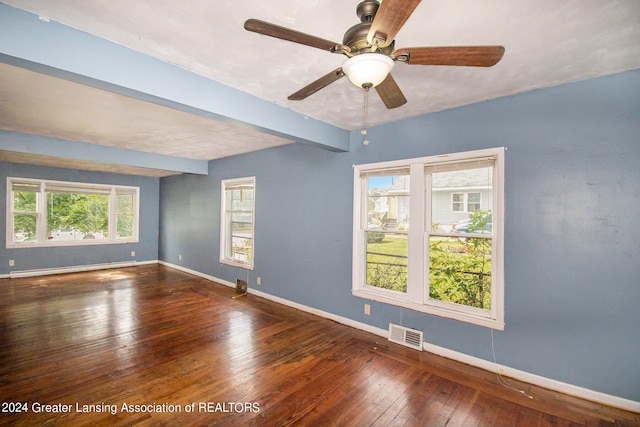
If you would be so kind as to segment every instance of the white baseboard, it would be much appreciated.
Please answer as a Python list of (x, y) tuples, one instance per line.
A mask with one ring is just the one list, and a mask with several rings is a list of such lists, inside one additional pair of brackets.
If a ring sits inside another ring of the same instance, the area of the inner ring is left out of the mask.
[[(545, 388), (588, 400), (631, 411), (640, 412), (640, 402), (634, 401), (573, 385), (512, 368), (432, 344), (424, 341), (423, 349), (434, 354), (476, 367)], [(388, 329), (379, 328), (297, 303), (259, 291), (249, 288), (249, 293), (285, 305), (338, 322), (351, 327), (369, 332), (387, 339), (389, 333)]]
[(158, 260), (158, 264), (162, 265), (200, 277), (214, 282), (235, 288), (235, 283), (231, 284), (232, 283), (226, 281), (207, 274), (181, 266), (163, 261)]
[[(424, 341), (423, 349), (434, 354), (476, 367), (535, 385), (584, 399), (635, 412), (640, 412), (640, 402), (635, 401), (577, 386), (523, 371), (472, 356), (432, 344)], [(362, 323), (349, 318), (326, 312), (254, 289), (249, 288), (247, 293), (287, 306), (325, 318), (386, 338), (388, 337), (388, 330)], [(235, 283), (169, 263), (159, 261), (159, 263), (206, 279), (230, 287), (235, 287)]]
[(158, 260), (154, 260), (150, 261), (132, 261), (118, 262), (95, 264), (75, 266), (54, 268), (12, 271), (2, 277), (10, 278), (31, 277), (38, 276), (59, 274), (88, 271), (108, 269), (130, 267), (148, 264), (156, 264)]
[(508, 377), (531, 384), (587, 400), (626, 410), (640, 413), (640, 402), (635, 401), (577, 386), (516, 369), (472, 356), (459, 352), (425, 342), (423, 345), (424, 350), (441, 356)]
[[(555, 380), (502, 365), (432, 344), (424, 341), (423, 346), (424, 350), (447, 358), (535, 385), (606, 405), (640, 413), (640, 402), (635, 401), (603, 393)], [(111, 263), (52, 269), (45, 269), (11, 272), (5, 277), (23, 277), (74, 272), (126, 267), (156, 263), (197, 276), (216, 283), (235, 288), (236, 284), (225, 280), (174, 264), (157, 260), (152, 261)], [(312, 314), (335, 321), (339, 323), (377, 335), (386, 339), (388, 335), (388, 330), (376, 327), (341, 316), (301, 304), (257, 290), (250, 287), (247, 293), (287, 306)]]

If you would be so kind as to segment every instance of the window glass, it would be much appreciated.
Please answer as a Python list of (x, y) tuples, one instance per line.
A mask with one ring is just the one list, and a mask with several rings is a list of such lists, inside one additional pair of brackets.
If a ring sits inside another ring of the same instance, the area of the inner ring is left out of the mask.
[(37, 192), (29, 191), (13, 191), (13, 223), (12, 242), (32, 242), (36, 241), (37, 235), (37, 230), (36, 226), (37, 218)]
[[(491, 309), (492, 231), (491, 205), (487, 204), (482, 211), (481, 197), (483, 193), (488, 203), (492, 200), (493, 167), (483, 167), (467, 168), (463, 165), (455, 170), (431, 173), (432, 218), (438, 218), (439, 230), (448, 230), (457, 236), (432, 235), (429, 239), (429, 297), (433, 299), (487, 310)], [(449, 214), (437, 203), (449, 189), (460, 190), (482, 189), (482, 191), (465, 191), (453, 194), (459, 196), (464, 208), (458, 213)], [(469, 234), (482, 234), (488, 237), (470, 237)]]
[(367, 284), (374, 287), (403, 293), (407, 293), (407, 287), (408, 247), (406, 234), (373, 232), (371, 230), (367, 235), (366, 251), (367, 257)]
[(236, 189), (232, 189), (227, 192), (227, 196), (229, 201), (230, 211), (251, 211), (253, 206), (253, 188), (238, 188)]
[(255, 178), (243, 178), (222, 181), (222, 208), (220, 262), (226, 263), (248, 268), (253, 268), (254, 254), (255, 192)]
[(133, 234), (133, 216), (117, 216), (117, 238), (130, 238)]
[(48, 246), (102, 243), (128, 242), (137, 241), (138, 206), (137, 201), (139, 190), (135, 187), (130, 187), (15, 178), (8, 178), (7, 187), (13, 202), (7, 208), (7, 247), (18, 247), (22, 245), (37, 246)]
[(230, 227), (228, 251), (227, 255), (234, 260), (239, 260), (245, 262), (250, 262), (253, 258), (253, 213), (235, 212), (230, 212), (229, 216), (230, 218), (229, 222)]
[(407, 169), (404, 173), (370, 176), (366, 178), (367, 184), (366, 204), (367, 208), (366, 255), (366, 282), (369, 286), (403, 293), (407, 292), (408, 247), (406, 233), (409, 228), (409, 193), (410, 177)]
[(474, 212), (481, 209), (480, 198), (481, 200), (481, 193), (467, 193), (467, 211), (470, 212)]
[(409, 224), (409, 175), (393, 175), (389, 176), (377, 176), (367, 178), (367, 221), (369, 230), (381, 229), (388, 230), (408, 230)]
[(464, 194), (462, 193), (453, 193), (452, 196), (452, 211), (456, 212), (460, 212), (464, 211)]
[(131, 194), (118, 194), (116, 197), (117, 203), (116, 208), (118, 214), (123, 215), (132, 215), (134, 211), (134, 196)]
[(117, 238), (129, 238), (133, 236), (134, 230), (134, 211), (135, 207), (134, 202), (134, 194), (116, 194), (116, 217), (117, 215), (116, 234)]
[(365, 165), (355, 167), (354, 204), (353, 281), (353, 295), (497, 329), (504, 329), (503, 227), (502, 223), (504, 147), (479, 151)]
[[(460, 226), (463, 231), (467, 231), (471, 213), (483, 210), (488, 211), (492, 209), (493, 198), (492, 194), (493, 168), (489, 167), (472, 168), (466, 169), (462, 167), (457, 170), (440, 172), (436, 171), (431, 174), (431, 219), (441, 231), (456, 231), (453, 229)], [(452, 200), (452, 209), (448, 205), (448, 200)], [(473, 189), (475, 191), (464, 191)]]
[(108, 238), (109, 212), (109, 196), (105, 194), (77, 193), (68, 193), (46, 192), (47, 238), (54, 241), (69, 240), (86, 240), (90, 239), (101, 240)]
[(429, 255), (429, 297), (438, 300), (487, 310), (491, 309), (491, 298), (492, 244), (491, 239), (479, 238), (431, 237)]

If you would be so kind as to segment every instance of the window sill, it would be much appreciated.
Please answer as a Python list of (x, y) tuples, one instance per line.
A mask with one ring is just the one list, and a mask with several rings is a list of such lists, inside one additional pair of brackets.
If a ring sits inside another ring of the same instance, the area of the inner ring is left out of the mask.
[(391, 297), (375, 292), (359, 289), (353, 289), (352, 293), (354, 296), (380, 302), (405, 308), (420, 312), (437, 316), (465, 322), (480, 326), (502, 331), (505, 326), (504, 322), (495, 319), (447, 309), (441, 307), (421, 304), (398, 298)]
[(219, 261), (223, 264), (229, 265), (240, 268), (248, 270), (253, 270), (254, 268), (253, 264), (250, 264), (239, 261), (235, 261), (231, 259), (223, 258), (222, 257)]
[(62, 241), (48, 241), (43, 243), (37, 242), (31, 242), (15, 243), (13, 242), (5, 244), (7, 249), (40, 248), (47, 247), (74, 247), (117, 244), (124, 244), (139, 243), (139, 239), (128, 239), (108, 240), (104, 239), (100, 240), (86, 239), (88, 240)]

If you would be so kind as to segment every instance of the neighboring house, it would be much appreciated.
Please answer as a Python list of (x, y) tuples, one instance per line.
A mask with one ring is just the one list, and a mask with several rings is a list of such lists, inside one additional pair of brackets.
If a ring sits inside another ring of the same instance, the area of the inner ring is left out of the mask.
[(453, 225), (469, 217), (470, 213), (479, 210), (490, 210), (493, 202), (491, 189), (492, 177), (492, 168), (478, 168), (461, 171), (440, 172), (433, 175), (432, 191), (433, 203), (432, 222), (444, 231), (450, 231)]
[(370, 219), (374, 224), (379, 225), (386, 229), (403, 228), (408, 226), (409, 210), (409, 180), (407, 175), (399, 175), (397, 176), (390, 176), (386, 186), (377, 186), (369, 189), (369, 197), (373, 204), (373, 218)]
[[(432, 191), (433, 203), (432, 222), (443, 231), (450, 231), (454, 224), (468, 218), (470, 213), (480, 210), (490, 210), (493, 202), (491, 189), (492, 173), (491, 168), (477, 168), (465, 170), (440, 172), (433, 174)], [(376, 195), (372, 197), (374, 204), (374, 212), (381, 225), (385, 228), (403, 228), (408, 224), (409, 210), (409, 180), (407, 175), (392, 176), (389, 187), (370, 189), (370, 196)]]

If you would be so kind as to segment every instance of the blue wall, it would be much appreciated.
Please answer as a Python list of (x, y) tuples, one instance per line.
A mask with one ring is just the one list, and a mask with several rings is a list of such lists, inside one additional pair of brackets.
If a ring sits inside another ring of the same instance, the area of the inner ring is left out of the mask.
[[(35, 166), (0, 162), (0, 224), (4, 224), (0, 228), (0, 274), (6, 274), (13, 271), (63, 267), (129, 261), (149, 261), (158, 259), (159, 207), (159, 179), (143, 177)], [(94, 245), (83, 246), (6, 249), (6, 177), (15, 177), (134, 186), (140, 187), (140, 230), (138, 243)], [(15, 267), (8, 267), (10, 258), (15, 260)], [(136, 251), (136, 256), (131, 258), (131, 251)]]
[[(640, 285), (639, 235), (636, 226), (640, 209), (640, 72), (634, 71), (486, 102), (377, 127), (370, 130), (370, 145), (363, 146), (356, 131), (350, 153), (334, 153), (296, 144), (210, 162), (209, 176), (182, 176), (163, 178), (160, 183), (160, 259), (230, 281), (248, 277), (250, 286), (267, 293), (384, 329), (391, 321), (424, 330), (426, 342), (491, 361), (491, 330), (371, 301), (371, 316), (363, 315), (364, 300), (351, 296), (352, 164), (356, 164), (506, 146), (506, 222), (505, 227), (506, 327), (503, 332), (494, 332), (497, 362), (508, 367), (640, 402)], [(219, 264), (220, 179), (256, 176), (256, 217), (255, 270), (250, 272)], [(256, 277), (260, 275), (263, 285), (257, 286)]]

